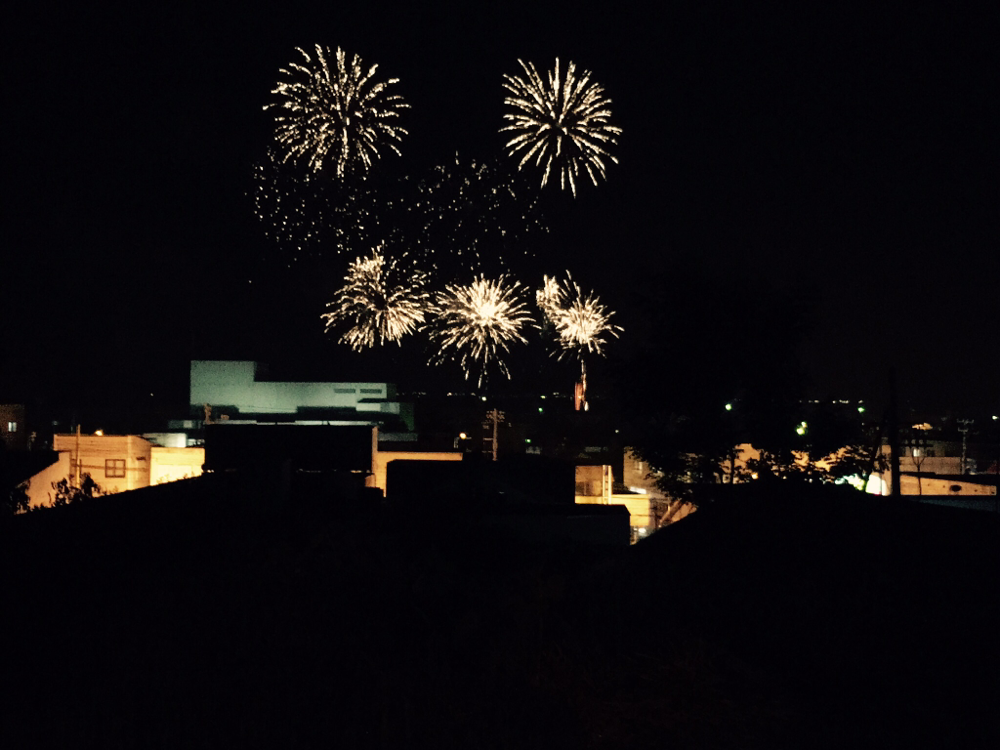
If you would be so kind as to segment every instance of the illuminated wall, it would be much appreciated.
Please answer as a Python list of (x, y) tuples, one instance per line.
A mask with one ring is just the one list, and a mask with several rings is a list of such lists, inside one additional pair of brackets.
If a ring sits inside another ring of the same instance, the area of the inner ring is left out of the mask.
[(36, 508), (51, 505), (54, 498), (52, 484), (70, 477), (71, 455), (69, 451), (60, 451), (58, 455), (58, 460), (47, 468), (36, 474), (29, 481), (27, 491), (29, 502), (29, 507)]
[(374, 460), (374, 473), (365, 484), (380, 488), (385, 494), (386, 488), (386, 482), (387, 466), (390, 461), (398, 460), (441, 461), (460, 461), (464, 458), (461, 452), (386, 451), (375, 450)]
[(205, 451), (203, 447), (165, 447), (153, 446), (151, 450), (151, 468), (150, 483), (154, 485), (198, 476), (202, 474), (205, 461)]
[(213, 406), (213, 418), (217, 419), (224, 415), (235, 419), (241, 414), (295, 414), (300, 411), (314, 409), (349, 409), (361, 412), (401, 414), (400, 404), (395, 401), (395, 386), (388, 383), (279, 382), (260, 380), (261, 370), (258, 364), (252, 361), (223, 361), (193, 360), (191, 364), (189, 401), (192, 413), (200, 411), (205, 403)]

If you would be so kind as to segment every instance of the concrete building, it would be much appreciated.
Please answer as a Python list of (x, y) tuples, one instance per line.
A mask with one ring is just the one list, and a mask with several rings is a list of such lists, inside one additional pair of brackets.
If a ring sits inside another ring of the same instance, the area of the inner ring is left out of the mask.
[(193, 360), (191, 364), (189, 403), (192, 417), (201, 417), (207, 422), (232, 421), (273, 422), (337, 425), (402, 425), (406, 429), (413, 431), (412, 407), (396, 400), (396, 387), (390, 383), (346, 382), (296, 382), (267, 380), (264, 366), (252, 361)]

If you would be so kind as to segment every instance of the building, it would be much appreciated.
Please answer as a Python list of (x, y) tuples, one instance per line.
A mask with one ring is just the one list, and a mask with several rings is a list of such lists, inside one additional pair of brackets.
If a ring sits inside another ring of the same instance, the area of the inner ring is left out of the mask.
[(27, 491), (31, 508), (52, 504), (54, 484), (64, 480), (76, 485), (87, 474), (100, 487), (103, 494), (113, 494), (200, 475), (205, 459), (204, 448), (175, 448), (158, 446), (138, 435), (107, 435), (57, 434), (53, 436), (53, 452), (36, 452), (48, 457), (46, 464), (30, 477)]
[(228, 421), (268, 423), (289, 422), (303, 424), (392, 426), (410, 431), (414, 430), (412, 406), (396, 401), (396, 387), (391, 383), (270, 381), (266, 378), (266, 367), (252, 361), (193, 360), (190, 372), (190, 417), (202, 417), (205, 423)]
[[(645, 536), (655, 530), (659, 526), (652, 496), (641, 488), (625, 488), (615, 481), (612, 465), (578, 465), (574, 468), (576, 472), (575, 493), (575, 503), (580, 504), (609, 505), (622, 505), (628, 510), (633, 539)], [(628, 454), (624, 460), (627, 466), (630, 459)]]
[(25, 406), (21, 404), (0, 404), (0, 437), (3, 441), (6, 448), (14, 450), (22, 450), (27, 448), (29, 435), (26, 427)]
[(108, 494), (150, 486), (152, 443), (136, 435), (108, 435), (55, 434), (53, 438), (53, 450), (59, 453), (67, 452), (70, 456), (69, 477), (72, 481), (78, 481), (84, 475), (88, 475)]

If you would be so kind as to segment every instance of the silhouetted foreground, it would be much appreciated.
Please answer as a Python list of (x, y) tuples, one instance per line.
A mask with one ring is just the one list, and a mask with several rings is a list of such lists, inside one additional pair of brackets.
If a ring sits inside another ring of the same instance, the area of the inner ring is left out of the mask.
[(482, 530), (473, 522), (316, 506), (273, 509), (248, 501), (238, 489), (217, 480), (188, 483), (183, 492), (163, 487), (20, 517), (0, 529), (2, 585), (4, 716), (0, 731), (2, 747), (408, 747), (517, 748), (991, 746), (997, 729), (1000, 635), (998, 523), (995, 517), (940, 508), (903, 505), (835, 490), (731, 494), (631, 549), (526, 546)]

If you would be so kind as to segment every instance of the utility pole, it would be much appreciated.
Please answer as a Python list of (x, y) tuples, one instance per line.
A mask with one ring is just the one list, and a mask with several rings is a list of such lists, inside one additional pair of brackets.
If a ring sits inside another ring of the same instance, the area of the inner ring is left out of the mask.
[(80, 451), (81, 431), (81, 427), (78, 421), (76, 428), (75, 473), (75, 486), (79, 489), (81, 480), (81, 464)]
[(967, 472), (966, 466), (967, 452), (967, 437), (969, 430), (969, 425), (973, 424), (975, 420), (969, 419), (958, 419), (959, 431), (962, 435), (962, 447), (960, 473), (964, 476)]
[(484, 429), (491, 430), (491, 436), (490, 441), (492, 445), (492, 460), (497, 461), (498, 445), (498, 427), (499, 423), (505, 420), (505, 416), (503, 412), (496, 409), (493, 409), (486, 413), (486, 421), (483, 422)]
[(899, 453), (899, 434), (897, 410), (896, 375), (895, 367), (891, 367), (889, 374), (889, 403), (887, 417), (887, 423), (888, 441), (890, 453), (890, 485), (889, 494), (893, 496), (900, 494), (900, 487), (899, 478), (900, 474)]

